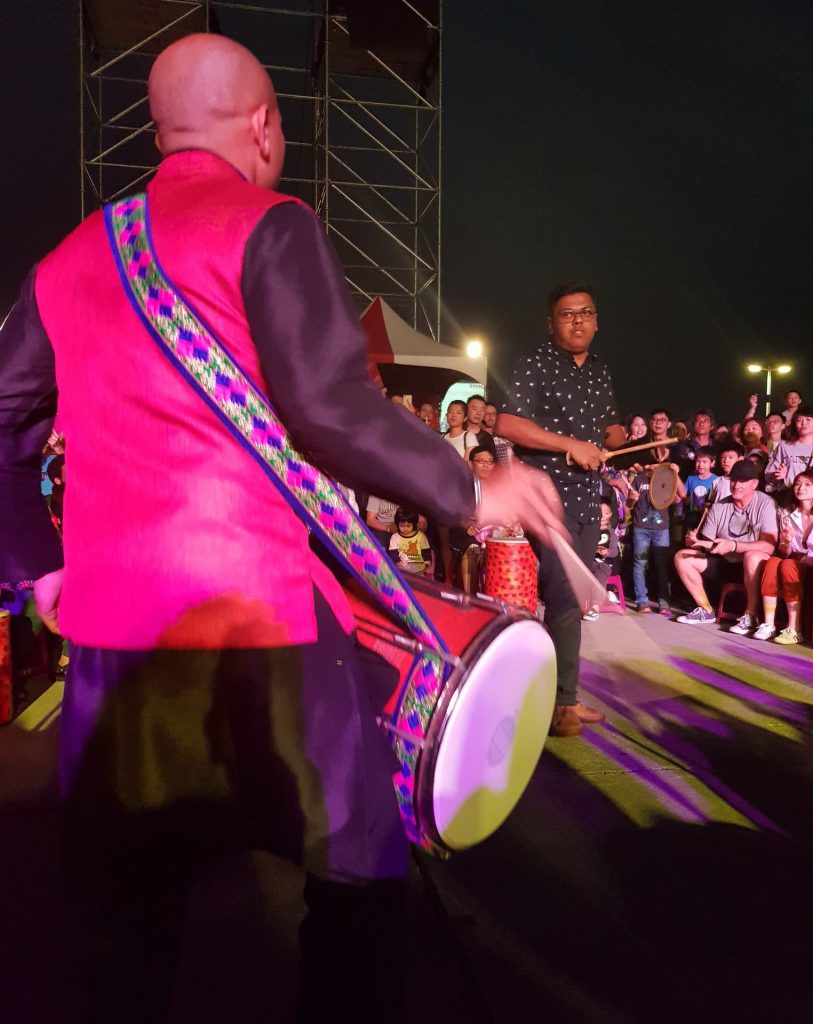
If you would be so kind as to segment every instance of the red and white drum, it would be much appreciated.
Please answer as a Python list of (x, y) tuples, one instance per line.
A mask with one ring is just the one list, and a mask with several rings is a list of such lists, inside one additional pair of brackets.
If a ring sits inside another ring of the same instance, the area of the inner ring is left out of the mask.
[(536, 614), (538, 599), (538, 587), (537, 583), (538, 561), (528, 541), (522, 538), (489, 538), (486, 543), (485, 571), (483, 585), (484, 591), (487, 595), (528, 610), (532, 615)]
[(382, 713), (381, 724), (387, 731), (401, 766), (393, 781), (408, 837), (426, 848), (446, 854), (472, 846), (493, 833), (507, 818), (527, 786), (548, 735), (556, 694), (556, 661), (553, 645), (544, 627), (535, 617), (488, 599), (469, 596), (418, 578), (409, 584), (448, 651), (442, 655), (446, 670), (442, 684), (426, 685), (425, 652), (358, 589), (347, 592), (355, 614), (359, 641), (398, 669), (399, 682)]

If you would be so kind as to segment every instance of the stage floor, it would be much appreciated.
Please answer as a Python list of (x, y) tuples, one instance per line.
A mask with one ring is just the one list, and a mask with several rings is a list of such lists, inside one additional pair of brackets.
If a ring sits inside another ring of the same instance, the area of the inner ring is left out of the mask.
[[(811, 1024), (813, 1012), (813, 651), (748, 640), (705, 626), (689, 627), (632, 612), (584, 624), (582, 689), (586, 701), (607, 711), (607, 722), (578, 739), (549, 741), (531, 784), (508, 823), (483, 846), (445, 862), (424, 858), (414, 864), (409, 1024), (548, 1021), (554, 1024), (650, 1024), (783, 1022)], [(3, 939), (0, 972), (0, 1013), (5, 1024), (78, 1024), (83, 1019), (80, 977), (88, 949), (81, 915), (63, 890), (59, 872), (56, 773), (60, 690), (53, 686), (14, 723), (0, 730), (0, 917)], [(302, 912), (299, 871), (263, 853), (225, 861), (201, 880), (195, 895), (176, 995), (176, 1024), (263, 1024), (293, 1021), (297, 925)]]

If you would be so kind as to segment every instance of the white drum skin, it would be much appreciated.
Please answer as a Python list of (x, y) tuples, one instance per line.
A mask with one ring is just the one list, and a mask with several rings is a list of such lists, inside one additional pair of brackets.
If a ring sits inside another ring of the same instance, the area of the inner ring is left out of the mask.
[(431, 812), (431, 831), (448, 850), (460, 850), (481, 842), (504, 822), (524, 792), (542, 752), (552, 719), (556, 693), (556, 660), (552, 642), (542, 624), (529, 618), (512, 622), (491, 641), (456, 686), (452, 680), (446, 685), (451, 694), (439, 702), (430, 724), (418, 774), (418, 802), (424, 827), (430, 826), (424, 817)]

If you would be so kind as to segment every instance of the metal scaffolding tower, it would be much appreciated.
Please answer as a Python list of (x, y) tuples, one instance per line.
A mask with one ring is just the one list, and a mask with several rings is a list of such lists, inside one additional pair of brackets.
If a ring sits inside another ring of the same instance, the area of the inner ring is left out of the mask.
[(107, 201), (142, 187), (158, 162), (146, 99), (146, 79), (153, 59), (168, 43), (191, 32), (217, 31), (247, 45), (268, 68), (277, 89), (288, 146), (281, 188), (314, 206), (337, 249), (351, 287), (361, 306), (380, 294), (411, 326), (440, 340), (441, 175), (441, 0), (288, 0), (283, 7), (275, 0), (79, 0), (81, 101), (81, 191), (83, 216)]

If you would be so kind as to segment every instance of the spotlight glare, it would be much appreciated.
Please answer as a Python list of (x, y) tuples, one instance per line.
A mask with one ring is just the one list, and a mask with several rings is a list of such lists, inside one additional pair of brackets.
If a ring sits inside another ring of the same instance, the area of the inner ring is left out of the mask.
[(782, 364), (777, 367), (777, 373), (783, 375), (791, 372), (793, 367), (787, 364)]
[(746, 368), (748, 372), (752, 373), (756, 373), (761, 372), (763, 368), (760, 364), (750, 363), (752, 364), (748, 364)]
[(484, 349), (482, 341), (478, 339), (471, 339), (466, 342), (465, 352), (471, 358), (478, 358), (482, 356)]

